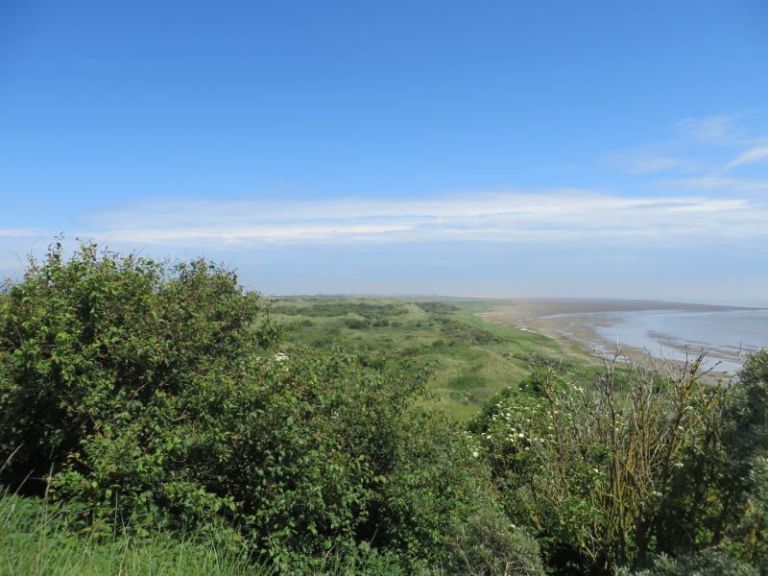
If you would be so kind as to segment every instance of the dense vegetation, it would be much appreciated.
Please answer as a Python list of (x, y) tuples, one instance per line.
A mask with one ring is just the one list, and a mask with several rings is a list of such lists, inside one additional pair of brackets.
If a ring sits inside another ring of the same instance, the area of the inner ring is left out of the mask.
[[(503, 325), (481, 322), (473, 313), (488, 308), (489, 303), (475, 300), (458, 299), (450, 302), (387, 300), (366, 301), (360, 299), (323, 297), (279, 299), (270, 306), (271, 317), (283, 327), (284, 337), (279, 348), (290, 355), (294, 349), (308, 348), (325, 351), (338, 347), (353, 354), (368, 366), (375, 367), (405, 358), (430, 370), (429, 387), (433, 401), (444, 411), (457, 420), (468, 421), (499, 392), (526, 376), (532, 356), (562, 357), (562, 350), (551, 340), (538, 334)], [(567, 358), (570, 367), (588, 370), (586, 363), (581, 358)], [(362, 314), (370, 314), (376, 309), (378, 322), (364, 323), (368, 320)]]
[(202, 260), (174, 265), (102, 251), (86, 243), (69, 258), (57, 243), (43, 261), (32, 261), (22, 281), (6, 285), (0, 298), (0, 538), (0, 574), (382, 574), (745, 574), (768, 574), (768, 352), (750, 357), (739, 379), (731, 383), (703, 378), (695, 361), (675, 375), (609, 363), (595, 367), (582, 358), (566, 358), (553, 342), (534, 334), (480, 322), (472, 313), (481, 303), (307, 298), (268, 302), (240, 288), (234, 273)]
[(472, 424), (496, 477), (510, 518), (535, 530), (550, 565), (559, 573), (609, 574), (618, 567), (647, 566), (656, 558), (694, 555), (693, 561), (715, 557), (719, 563), (726, 557), (736, 573), (754, 573), (750, 566), (766, 571), (767, 518), (765, 514), (765, 477), (766, 455), (765, 416), (768, 403), (766, 352), (751, 358), (738, 386), (700, 378), (698, 360), (686, 366), (677, 378), (668, 378), (641, 368), (617, 370), (608, 365), (591, 388), (584, 388), (563, 377), (550, 365), (535, 366), (533, 373), (519, 388), (511, 389)]

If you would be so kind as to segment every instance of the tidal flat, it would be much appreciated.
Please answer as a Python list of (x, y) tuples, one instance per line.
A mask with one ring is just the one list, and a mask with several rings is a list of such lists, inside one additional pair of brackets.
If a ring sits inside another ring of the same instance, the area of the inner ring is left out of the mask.
[(746, 355), (768, 345), (768, 309), (638, 300), (555, 299), (521, 299), (506, 301), (481, 314), (485, 320), (513, 324), (519, 328), (537, 331), (555, 338), (566, 346), (604, 356), (616, 355), (629, 359), (652, 358), (677, 363), (693, 359), (705, 353), (704, 368), (720, 373), (733, 374), (739, 370)]

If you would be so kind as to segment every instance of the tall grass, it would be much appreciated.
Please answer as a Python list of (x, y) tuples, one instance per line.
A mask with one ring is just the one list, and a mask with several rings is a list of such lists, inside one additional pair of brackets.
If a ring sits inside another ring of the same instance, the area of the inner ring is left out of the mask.
[(158, 534), (149, 539), (134, 539), (128, 536), (118, 536), (107, 541), (76, 535), (66, 529), (61, 520), (62, 509), (47, 506), (43, 501), (0, 493), (0, 576), (266, 576), (270, 570), (216, 549), (215, 545), (189, 541), (178, 541), (168, 535)]
[[(0, 576), (278, 576), (278, 572), (265, 564), (256, 564), (246, 558), (218, 549), (214, 544), (191, 540), (180, 540), (170, 534), (159, 532), (149, 537), (138, 538), (122, 535), (106, 538), (77, 534), (68, 529), (66, 519), (71, 511), (68, 506), (48, 505), (44, 499), (21, 497), (3, 492), (0, 485)], [(331, 550), (324, 558), (297, 559), (289, 570), (281, 572), (293, 576), (403, 576), (403, 573), (390, 556), (374, 556), (340, 555)], [(431, 576), (438, 573), (423, 571)]]

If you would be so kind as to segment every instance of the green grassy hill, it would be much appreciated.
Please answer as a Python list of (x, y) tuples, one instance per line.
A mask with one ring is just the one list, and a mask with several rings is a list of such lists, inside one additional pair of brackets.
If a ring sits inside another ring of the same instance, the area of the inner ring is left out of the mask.
[[(494, 301), (467, 299), (418, 300), (385, 298), (321, 297), (294, 297), (272, 299), (272, 316), (286, 329), (284, 353), (295, 353), (302, 347), (324, 348), (338, 346), (362, 355), (371, 362), (385, 361), (389, 358), (408, 356), (432, 369), (431, 388), (435, 394), (435, 401), (449, 413), (462, 420), (471, 417), (492, 397), (502, 389), (519, 381), (528, 371), (532, 356), (563, 359), (564, 354), (557, 342), (545, 336), (508, 325), (492, 323), (480, 319), (476, 314), (496, 305)], [(570, 357), (574, 368), (587, 367), (587, 358)]]

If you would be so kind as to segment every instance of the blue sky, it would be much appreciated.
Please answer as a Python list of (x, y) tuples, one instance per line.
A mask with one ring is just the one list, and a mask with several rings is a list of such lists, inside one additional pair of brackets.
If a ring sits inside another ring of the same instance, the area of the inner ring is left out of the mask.
[(101, 0), (0, 2), (0, 274), (18, 276), (26, 253), (40, 253), (56, 233), (91, 238), (118, 249), (179, 258), (206, 255), (237, 268), (245, 285), (270, 293), (382, 293), (487, 296), (602, 296), (768, 304), (768, 4), (761, 1), (590, 2), (514, 1), (351, 1), (167, 2)]

